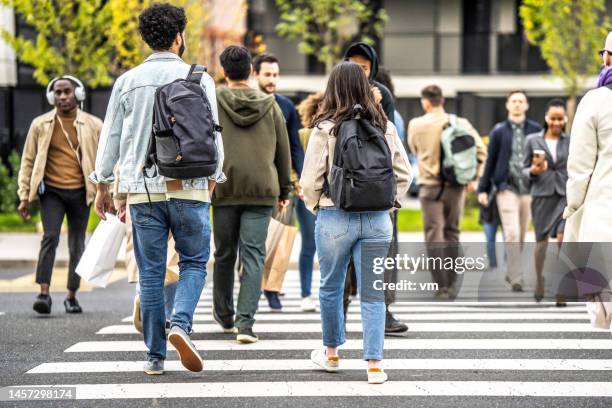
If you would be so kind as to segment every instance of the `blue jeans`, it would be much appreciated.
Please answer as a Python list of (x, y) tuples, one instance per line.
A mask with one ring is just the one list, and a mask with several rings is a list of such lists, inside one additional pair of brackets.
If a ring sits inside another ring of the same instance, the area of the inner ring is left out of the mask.
[[(362, 273), (373, 274), (371, 270), (362, 271), (361, 254), (362, 242), (383, 243), (377, 256), (386, 258), (392, 237), (393, 228), (388, 211), (352, 213), (330, 207), (320, 208), (316, 218), (315, 237), (321, 272), (319, 295), (324, 346), (337, 347), (345, 342), (343, 303), (343, 293), (349, 258), (353, 256), (357, 280), (357, 287), (361, 288)], [(378, 301), (361, 301), (361, 313), (363, 328), (363, 360), (382, 360), (385, 324), (385, 309), (384, 296)]]
[[(174, 299), (178, 282), (174, 282), (165, 286), (164, 287), (164, 304), (165, 314), (166, 320), (171, 320), (172, 315), (174, 308)], [(136, 284), (136, 292), (140, 297), (140, 285), (138, 281)]]
[(497, 267), (496, 246), (496, 238), (497, 230), (499, 226), (499, 222), (495, 222), (493, 223), (484, 223), (483, 227), (487, 243), (487, 254), (489, 258), (489, 265), (492, 269)]
[(307, 297), (311, 296), (312, 280), (314, 257), (316, 251), (315, 238), (315, 224), (316, 216), (308, 210), (302, 200), (297, 197), (295, 199), (295, 207), (298, 220), (301, 237), (301, 249), (299, 259), (299, 268), (301, 288), (301, 297)]
[(168, 234), (171, 230), (175, 240), (175, 248), (179, 256), (179, 278), (174, 299), (175, 312), (171, 319), (171, 325), (180, 327), (188, 334), (191, 330), (193, 315), (203, 289), (206, 275), (206, 265), (210, 252), (210, 239), (211, 233), (208, 203), (189, 200), (170, 199), (169, 201), (129, 205), (133, 226), (134, 251), (139, 270), (140, 293), (144, 340), (148, 350), (148, 359), (165, 359), (166, 351), (164, 288)]

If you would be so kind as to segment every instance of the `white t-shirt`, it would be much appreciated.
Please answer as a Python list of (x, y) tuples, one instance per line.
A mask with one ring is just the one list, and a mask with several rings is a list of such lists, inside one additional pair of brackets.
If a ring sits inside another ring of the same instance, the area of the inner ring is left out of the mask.
[(557, 160), (557, 149), (558, 139), (545, 139), (545, 141), (555, 163)]

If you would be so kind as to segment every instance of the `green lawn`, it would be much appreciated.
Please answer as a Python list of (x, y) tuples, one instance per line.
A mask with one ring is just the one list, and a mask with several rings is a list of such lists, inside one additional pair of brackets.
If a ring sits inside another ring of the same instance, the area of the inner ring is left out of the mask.
[[(40, 221), (40, 215), (35, 215), (29, 222), (23, 222), (20, 216), (16, 213), (0, 214), (0, 232), (36, 232), (36, 223)], [(421, 210), (403, 209), (399, 211), (398, 222), (398, 228), (400, 232), (418, 232), (423, 231)], [(467, 207), (461, 222), (461, 231), (481, 231), (482, 229), (478, 222), (478, 209)], [(92, 209), (89, 221), (88, 231), (93, 231), (99, 222), (99, 218)]]

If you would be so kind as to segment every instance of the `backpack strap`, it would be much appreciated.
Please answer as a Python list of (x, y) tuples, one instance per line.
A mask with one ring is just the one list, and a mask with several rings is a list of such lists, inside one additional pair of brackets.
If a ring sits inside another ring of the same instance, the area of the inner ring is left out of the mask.
[(200, 84), (203, 73), (207, 72), (207, 67), (200, 65), (196, 64), (192, 64), (191, 66), (187, 77), (186, 80), (193, 83)]

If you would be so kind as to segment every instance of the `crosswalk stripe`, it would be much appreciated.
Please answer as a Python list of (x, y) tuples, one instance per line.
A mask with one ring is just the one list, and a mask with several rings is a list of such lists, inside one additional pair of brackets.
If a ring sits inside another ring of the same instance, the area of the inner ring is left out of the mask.
[[(441, 322), (439, 323), (410, 323), (410, 332), (417, 332), (601, 332), (602, 330), (585, 323), (479, 323), (451, 323)], [(256, 323), (253, 328), (256, 333), (318, 333), (322, 332), (321, 323), (299, 323), (293, 324), (271, 323)], [(132, 325), (112, 325), (100, 329), (96, 334), (127, 334), (138, 333)], [(219, 332), (221, 327), (217, 324), (193, 324), (193, 330), (197, 332)], [(362, 327), (361, 323), (346, 323), (346, 332), (362, 332)]]
[(366, 396), (378, 397), (383, 396), (495, 396), (570, 397), (612, 397), (612, 382), (548, 382), (542, 381), (530, 382), (508, 381), (390, 381), (382, 385), (372, 386), (363, 381), (336, 381), (332, 383), (324, 381), (294, 382), (205, 382), (171, 383), (115, 384), (81, 384), (27, 385), (22, 386), (29, 388), (43, 387), (47, 388), (76, 387), (76, 399), (113, 399), (192, 398), (220, 398), (232, 396), (247, 397), (300, 397), (332, 396), (343, 397)]
[[(442, 306), (448, 304), (454, 304), (460, 306), (468, 306), (489, 307), (498, 306), (502, 307), (507, 306), (517, 306), (536, 307), (555, 306), (555, 302), (541, 302), (537, 304), (533, 301), (517, 302), (484, 302), (462, 301), (458, 299), (453, 302), (446, 302), (442, 301), (438, 302), (431, 302), (427, 301), (419, 302), (399, 302), (393, 303), (393, 307), (410, 306)], [(285, 305), (299, 306), (302, 300), (295, 298), (280, 298), (282, 304)], [(202, 298), (198, 304), (199, 307), (212, 307), (212, 297), (205, 297), (207, 298)], [(577, 303), (573, 302), (563, 309), (569, 308), (584, 307), (585, 303)], [(259, 306), (267, 306), (267, 301), (263, 298), (259, 300)], [(359, 305), (360, 301), (357, 299), (353, 299), (350, 305)], [(234, 297), (235, 301), (238, 297)]]
[[(383, 366), (385, 370), (500, 370), (585, 371), (612, 371), (612, 360), (586, 359), (384, 359)], [(317, 367), (309, 360), (303, 359), (275, 359), (267, 360), (250, 359), (246, 360), (204, 360), (204, 371), (250, 371), (313, 370)], [(143, 361), (93, 361), (89, 362), (66, 362), (44, 363), (28, 371), (29, 374), (97, 373), (108, 372), (141, 372), (143, 368)], [(366, 368), (366, 363), (359, 359), (341, 359), (341, 370), (361, 370)], [(164, 366), (165, 371), (186, 371), (180, 361), (172, 360), (166, 360)]]
[[(417, 339), (404, 338), (400, 339), (385, 339), (385, 350), (533, 350), (612, 350), (612, 339), (572, 339), (560, 338), (544, 339), (498, 338), (476, 339)], [(262, 340), (256, 343), (247, 345), (238, 343), (232, 339), (226, 340), (194, 340), (193, 343), (198, 350), (207, 351), (285, 350), (310, 350), (320, 347), (322, 343), (321, 339), (278, 340)], [(76, 353), (99, 352), (122, 352), (147, 351), (143, 340), (127, 341), (116, 340), (114, 341), (89, 341), (79, 342), (67, 348), (65, 352)], [(363, 346), (362, 340), (350, 339), (340, 347), (346, 350), (361, 350)], [(168, 349), (173, 350), (172, 346), (168, 343)]]
[[(463, 313), (449, 314), (445, 313), (419, 314), (397, 313), (395, 317), (406, 322), (427, 320), (436, 321), (475, 320), (549, 320), (576, 320), (588, 322), (589, 320), (587, 314), (565, 313), (531, 313), (527, 314), (517, 313)], [(276, 321), (320, 321), (320, 315), (312, 313), (310, 314), (302, 313), (298, 314), (290, 313), (271, 313), (269, 314), (256, 314), (257, 320)], [(193, 322), (215, 322), (211, 314), (195, 314), (193, 318)], [(347, 313), (347, 320), (361, 320), (361, 315), (358, 313)], [(122, 322), (132, 322), (132, 316), (123, 319)]]

